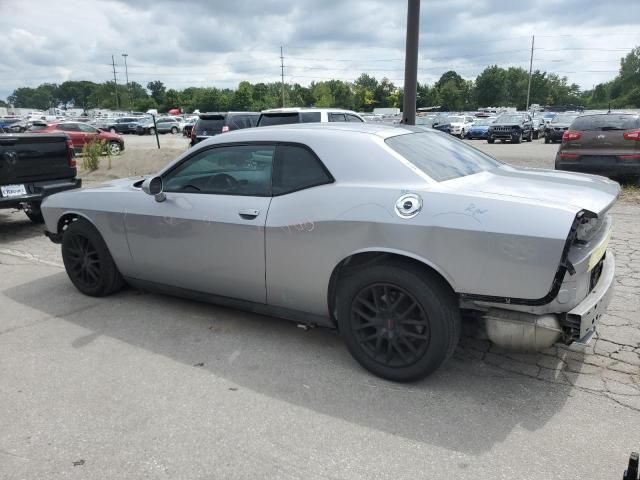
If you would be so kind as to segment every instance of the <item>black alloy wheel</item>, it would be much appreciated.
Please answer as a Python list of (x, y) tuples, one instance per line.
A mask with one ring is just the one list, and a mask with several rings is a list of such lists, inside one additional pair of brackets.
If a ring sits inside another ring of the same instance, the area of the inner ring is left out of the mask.
[(423, 308), (411, 294), (400, 286), (388, 283), (376, 283), (362, 289), (353, 300), (351, 308), (351, 322), (352, 328), (363, 351), (367, 353), (372, 360), (389, 367), (405, 367), (415, 364), (424, 354), (429, 345), (430, 333), (427, 315)]
[(97, 230), (89, 221), (79, 218), (69, 223), (63, 233), (61, 250), (64, 266), (71, 281), (78, 290), (87, 295), (94, 296), (105, 296), (120, 290), (125, 283), (113, 260), (106, 244)]
[(69, 236), (67, 244), (65, 248), (65, 264), (68, 268), (68, 273), (74, 284), (82, 286), (81, 290), (92, 290), (99, 284), (101, 270), (100, 259), (96, 248), (87, 238), (79, 234), (74, 234)]

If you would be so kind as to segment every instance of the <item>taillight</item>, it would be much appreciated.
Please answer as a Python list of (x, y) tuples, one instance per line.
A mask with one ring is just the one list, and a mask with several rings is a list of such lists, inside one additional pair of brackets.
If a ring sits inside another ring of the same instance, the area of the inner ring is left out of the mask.
[(70, 138), (67, 138), (66, 142), (67, 152), (68, 165), (71, 169), (76, 167), (75, 152), (73, 145), (73, 144)]
[(631, 161), (640, 160), (640, 154), (632, 154), (628, 155), (620, 155), (617, 157), (621, 160), (627, 161)]
[(562, 139), (563, 142), (578, 140), (579, 140), (582, 136), (580, 132), (570, 130), (566, 130), (563, 134)]
[(631, 140), (640, 141), (640, 130), (634, 130), (636, 131), (627, 132), (623, 134), (624, 139), (629, 140)]
[(229, 130), (229, 126), (225, 125), (222, 128), (222, 133), (228, 132)]
[(579, 155), (574, 153), (569, 153), (563, 152), (559, 154), (559, 157), (562, 159), (577, 159)]

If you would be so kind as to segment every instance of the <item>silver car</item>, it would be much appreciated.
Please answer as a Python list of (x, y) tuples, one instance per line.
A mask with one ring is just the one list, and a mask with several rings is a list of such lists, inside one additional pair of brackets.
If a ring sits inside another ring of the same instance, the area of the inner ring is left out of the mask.
[(462, 316), (483, 326), (490, 339), (503, 347), (521, 350), (543, 349), (555, 343), (589, 342), (611, 296), (614, 279), (614, 258), (607, 248), (612, 226), (608, 212), (619, 194), (619, 184), (601, 177), (511, 167), (450, 136), (432, 130), (365, 124), (303, 124), (240, 130), (211, 138), (184, 153), (153, 177), (121, 179), (96, 187), (51, 195), (42, 206), (48, 237), (62, 244), (62, 258), (72, 283), (86, 295), (103, 296), (116, 292), (126, 283), (140, 288), (222, 304), (294, 320), (301, 323), (338, 329), (352, 355), (372, 373), (396, 381), (411, 381), (431, 373), (451, 356), (459, 339)]

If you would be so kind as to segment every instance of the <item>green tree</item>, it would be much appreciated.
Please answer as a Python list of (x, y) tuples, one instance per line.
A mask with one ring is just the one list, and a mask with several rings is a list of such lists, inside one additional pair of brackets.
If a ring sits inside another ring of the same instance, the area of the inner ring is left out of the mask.
[(251, 83), (245, 81), (239, 83), (237, 90), (233, 93), (231, 103), (231, 109), (239, 111), (249, 111), (253, 110), (253, 88)]
[(159, 106), (164, 103), (164, 97), (166, 92), (166, 88), (162, 81), (157, 80), (153, 81), (147, 83), (147, 89), (151, 92), (151, 96)]
[(506, 81), (506, 74), (505, 70), (495, 64), (486, 68), (478, 75), (475, 81), (476, 95), (477, 104), (482, 107), (497, 106), (501, 106), (505, 103)]

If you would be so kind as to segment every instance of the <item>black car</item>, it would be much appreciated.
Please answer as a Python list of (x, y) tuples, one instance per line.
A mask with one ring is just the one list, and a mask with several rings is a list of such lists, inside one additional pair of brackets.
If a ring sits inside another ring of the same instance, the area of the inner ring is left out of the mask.
[(564, 133), (578, 116), (577, 114), (557, 114), (545, 127), (544, 133), (545, 135), (545, 143), (549, 143), (559, 141), (561, 141)]
[(122, 117), (124, 118), (119, 118), (114, 121), (107, 124), (101, 129), (109, 131), (112, 133), (117, 133), (121, 134), (126, 133), (136, 133), (137, 126), (141, 119), (134, 117)]
[(211, 112), (209, 113), (200, 114), (191, 132), (191, 146), (214, 135), (234, 130), (255, 127), (260, 116), (260, 112)]
[(527, 113), (504, 113), (497, 118), (489, 128), (488, 133), (488, 143), (492, 144), (497, 140), (505, 141), (509, 140), (512, 143), (519, 143), (523, 140), (531, 142), (533, 138), (533, 129), (531, 116)]

